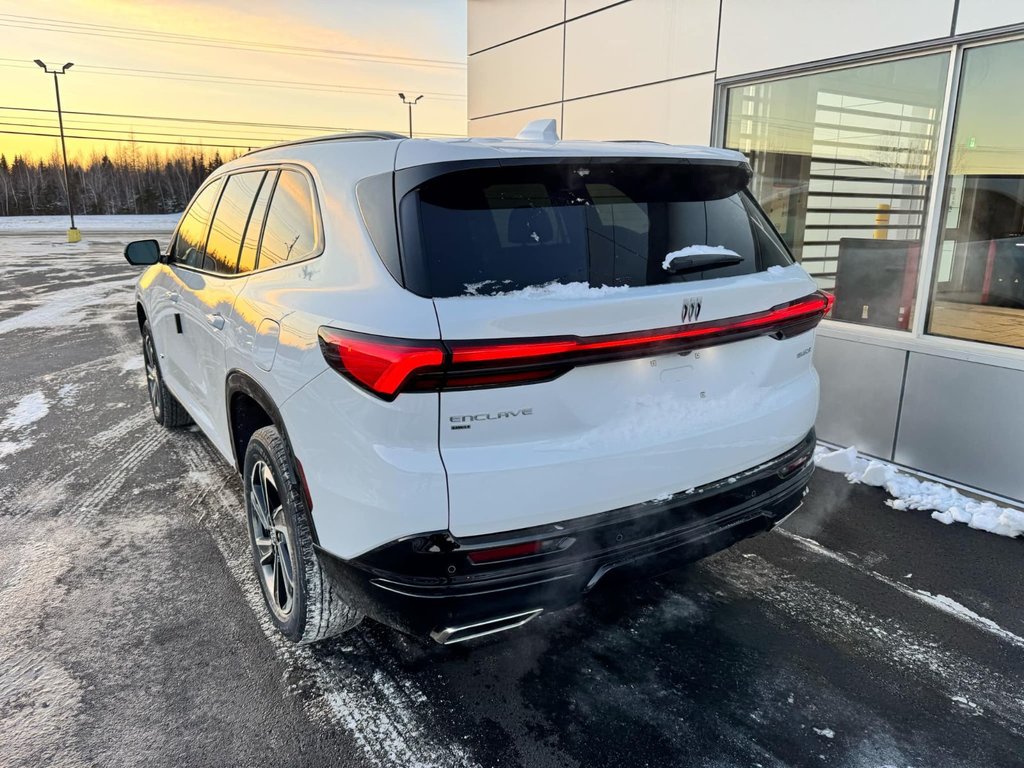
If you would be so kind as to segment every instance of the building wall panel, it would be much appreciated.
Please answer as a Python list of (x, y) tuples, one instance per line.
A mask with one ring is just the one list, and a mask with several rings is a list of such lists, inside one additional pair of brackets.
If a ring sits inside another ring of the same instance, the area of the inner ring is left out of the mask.
[(819, 0), (723, 0), (718, 62), (718, 77), (727, 77), (949, 36), (954, 0), (859, 0), (855, 2), (823, 2)]
[(909, 364), (895, 461), (930, 473), (1012, 498), (1024, 500), (1024, 372), (932, 355), (911, 353)]
[(824, 336), (819, 334), (815, 342), (814, 363), (821, 380), (821, 397), (816, 427), (820, 439), (843, 446), (854, 445), (865, 453), (886, 459), (890, 459), (895, 435), (901, 386), (906, 353), (902, 350)]
[(564, 18), (564, 9), (562, 0), (468, 0), (468, 53), (473, 54), (483, 49), (492, 47), (562, 22)]
[(565, 97), (573, 98), (705, 72), (714, 70), (719, 0), (632, 0), (570, 22), (566, 26)]
[(470, 119), (520, 109), (530, 108), (561, 100), (563, 28), (559, 26), (511, 42), (468, 57), (468, 110)]
[(569, 20), (585, 14), (591, 13), (606, 7), (616, 4), (622, 0), (566, 0), (566, 19)]
[(714, 76), (710, 74), (565, 102), (562, 138), (604, 140), (639, 139), (674, 143), (707, 145), (709, 141), (714, 89)]
[(957, 17), (956, 32), (960, 34), (1017, 24), (1024, 24), (1024, 4), (1019, 0), (960, 0)]

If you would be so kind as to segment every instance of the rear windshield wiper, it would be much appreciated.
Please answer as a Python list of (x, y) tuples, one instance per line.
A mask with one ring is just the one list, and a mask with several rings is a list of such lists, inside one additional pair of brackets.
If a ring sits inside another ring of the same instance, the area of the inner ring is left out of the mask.
[(744, 258), (738, 254), (725, 248), (691, 246), (669, 254), (665, 259), (662, 265), (667, 272), (678, 274), (721, 267), (733, 266), (743, 262)]

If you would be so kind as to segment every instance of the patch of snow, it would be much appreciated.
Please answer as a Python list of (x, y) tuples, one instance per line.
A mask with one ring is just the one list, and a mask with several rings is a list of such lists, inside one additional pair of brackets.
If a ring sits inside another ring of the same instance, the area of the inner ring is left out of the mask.
[(834, 731), (829, 728), (813, 728), (814, 732), (819, 735), (829, 739), (833, 739), (835, 735)]
[(666, 501), (672, 498), (673, 493), (666, 492), (654, 497), (651, 501), (657, 502)]
[(11, 431), (21, 429), (30, 425), (45, 417), (49, 411), (49, 407), (45, 395), (40, 391), (23, 396), (18, 402), (6, 415), (0, 425), (0, 431)]
[(1024, 648), (1024, 639), (1004, 629), (995, 622), (978, 614), (954, 600), (942, 595), (934, 595), (923, 590), (916, 590), (896, 580), (867, 567), (842, 554), (828, 548), (816, 541), (784, 529), (778, 528), (777, 533), (796, 542), (805, 548), (818, 554), (832, 559), (873, 578), (909, 597), (937, 609), (950, 616), (991, 634), (1019, 648)]
[(48, 328), (78, 325), (85, 321), (84, 309), (98, 305), (111, 305), (109, 294), (135, 284), (138, 279), (134, 278), (119, 280), (108, 280), (45, 293), (38, 299), (32, 300), (37, 306), (15, 315), (0, 320), (0, 334), (23, 328)]
[(1024, 648), (1024, 639), (1004, 629), (994, 621), (978, 614), (955, 600), (940, 594), (932, 594), (923, 590), (916, 590), (916, 596), (921, 600), (946, 613), (962, 620), (999, 637), (1018, 647)]
[(588, 283), (578, 282), (566, 284), (555, 282), (534, 286), (529, 286), (519, 290), (489, 294), (479, 294), (480, 289), (494, 281), (485, 281), (480, 283), (466, 284), (465, 289), (468, 295), (462, 298), (492, 298), (496, 297), (550, 300), (566, 300), (597, 299), (629, 290), (629, 286), (608, 286), (592, 287)]
[(141, 354), (135, 354), (128, 357), (122, 361), (120, 371), (125, 372), (139, 370), (144, 367), (144, 360)]
[[(177, 224), (181, 214), (157, 214), (155, 215), (81, 215), (76, 217), (76, 225), (83, 234), (107, 232), (170, 232)], [(67, 216), (18, 216), (0, 217), (0, 234), (55, 233), (63, 233), (68, 229), (69, 223)]]
[(697, 255), (704, 255), (710, 253), (719, 253), (731, 256), (741, 256), (734, 251), (723, 246), (717, 246), (694, 244), (669, 253), (665, 257), (662, 263), (663, 270), (669, 270), (674, 259), (680, 257), (687, 257)]
[(979, 716), (984, 714), (984, 710), (975, 703), (969, 700), (967, 697), (959, 695), (955, 695), (950, 697), (953, 702), (963, 709), (967, 710), (968, 714), (975, 716)]
[(849, 481), (884, 488), (892, 498), (886, 501), (887, 505), (898, 510), (922, 510), (934, 512), (931, 517), (945, 524), (963, 523), (972, 528), (1013, 538), (1024, 534), (1024, 511), (998, 505), (991, 501), (976, 501), (941, 483), (918, 479), (900, 471), (890, 464), (860, 457), (854, 446), (833, 451), (819, 447), (814, 454), (815, 465), (825, 470), (845, 474)]
[(786, 274), (786, 268), (778, 265), (772, 265), (766, 270), (768, 274), (777, 275), (782, 275)]
[(25, 449), (31, 446), (32, 441), (23, 441), (19, 442), (7, 441), (0, 441), (0, 459)]

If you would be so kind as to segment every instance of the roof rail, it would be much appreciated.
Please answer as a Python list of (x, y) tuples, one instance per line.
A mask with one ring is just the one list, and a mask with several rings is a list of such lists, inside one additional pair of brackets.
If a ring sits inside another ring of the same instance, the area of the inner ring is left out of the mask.
[(284, 147), (296, 146), (315, 143), (354, 140), (387, 140), (406, 139), (405, 135), (387, 131), (367, 131), (365, 132), (349, 132), (319, 136), (283, 142), (270, 145), (251, 150), (243, 155), (243, 157), (261, 152)]

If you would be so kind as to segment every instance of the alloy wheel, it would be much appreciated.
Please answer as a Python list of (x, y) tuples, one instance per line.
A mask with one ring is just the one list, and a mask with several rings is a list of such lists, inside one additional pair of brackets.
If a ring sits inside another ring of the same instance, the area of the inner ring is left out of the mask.
[(144, 344), (144, 356), (148, 393), (151, 404), (155, 415), (159, 420), (161, 413), (159, 368), (157, 366), (155, 350), (151, 334), (146, 334)]
[(294, 547), (291, 534), (286, 523), (284, 508), (272, 470), (266, 462), (258, 459), (253, 465), (250, 476), (249, 518), (257, 553), (257, 566), (268, 604), (278, 620), (286, 621), (293, 609), (295, 592)]

